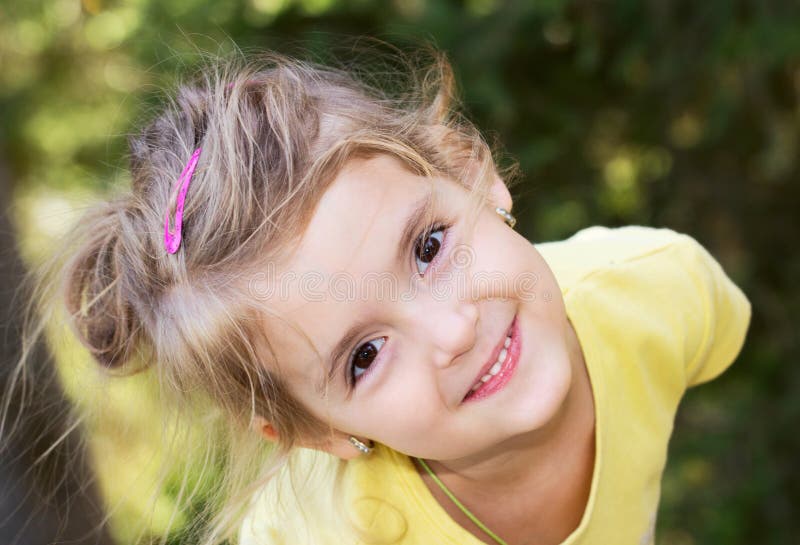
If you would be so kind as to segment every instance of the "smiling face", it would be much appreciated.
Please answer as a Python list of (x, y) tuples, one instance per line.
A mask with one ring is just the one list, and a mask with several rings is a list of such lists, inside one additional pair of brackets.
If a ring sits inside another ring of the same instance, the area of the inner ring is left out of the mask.
[[(489, 204), (482, 209), (473, 229), (464, 219), (469, 197), (467, 190), (450, 179), (417, 177), (391, 156), (350, 161), (325, 192), (295, 252), (265, 274), (270, 294), (263, 303), (309, 336), (321, 359), (303, 336), (278, 318), (265, 319), (280, 373), (295, 396), (312, 414), (341, 432), (377, 441), (405, 454), (436, 460), (458, 459), (496, 448), (506, 441), (536, 432), (551, 420), (565, 399), (572, 378), (567, 341), (567, 322), (561, 292), (552, 272), (532, 244), (507, 226)], [(434, 200), (427, 220), (413, 223), (408, 247), (402, 241), (408, 218), (427, 196)], [(491, 191), (495, 201), (509, 209), (511, 197), (499, 178)], [(502, 359), (506, 336), (513, 323), (517, 332)], [(488, 375), (485, 385), (470, 395), (475, 385)]]

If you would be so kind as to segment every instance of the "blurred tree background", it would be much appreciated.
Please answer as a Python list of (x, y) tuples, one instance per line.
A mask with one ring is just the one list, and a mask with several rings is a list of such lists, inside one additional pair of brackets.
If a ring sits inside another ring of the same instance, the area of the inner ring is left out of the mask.
[[(233, 49), (269, 48), (292, 53), (299, 46), (314, 54), (337, 48), (343, 36), (371, 35), (406, 49), (427, 39), (446, 52), (454, 65), (467, 114), (519, 164), (524, 178), (514, 189), (518, 229), (533, 242), (561, 239), (590, 224), (667, 226), (692, 235), (707, 247), (750, 298), (754, 312), (747, 343), (736, 364), (718, 380), (688, 392), (676, 419), (656, 532), (658, 544), (798, 544), (800, 491), (800, 378), (798, 328), (791, 317), (800, 314), (800, 289), (791, 282), (799, 277), (800, 189), (797, 185), (800, 130), (800, 8), (794, 0), (631, 1), (365, 0), (3, 0), (0, 14), (0, 166), (10, 174), (14, 191), (11, 206), (25, 259), (34, 264), (80, 208), (126, 180), (126, 138), (153, 110), (158, 90), (198, 57), (198, 49), (222, 53)], [(114, 510), (111, 527), (119, 543), (127, 543), (145, 518), (154, 536), (168, 524), (170, 497), (153, 509), (137, 503), (153, 469), (151, 411), (157, 410), (146, 395), (146, 377), (111, 387), (101, 419), (92, 424), (92, 446), (104, 494)], [(100, 402), (75, 386), (75, 369), (61, 370), (67, 392), (79, 402)], [(60, 344), (55, 356), (78, 348)]]

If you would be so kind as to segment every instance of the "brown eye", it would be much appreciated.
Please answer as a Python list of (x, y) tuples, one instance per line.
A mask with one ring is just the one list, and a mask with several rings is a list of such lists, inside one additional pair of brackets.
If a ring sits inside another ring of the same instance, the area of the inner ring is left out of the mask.
[(385, 342), (385, 338), (382, 337), (368, 342), (360, 346), (353, 354), (351, 360), (351, 375), (354, 381), (358, 380), (372, 364), (377, 356), (380, 349)]
[(414, 249), (415, 258), (426, 265), (420, 270), (420, 274), (424, 275), (430, 263), (434, 260), (440, 251), (443, 242), (445, 226), (438, 225), (433, 227), (429, 234), (419, 238)]

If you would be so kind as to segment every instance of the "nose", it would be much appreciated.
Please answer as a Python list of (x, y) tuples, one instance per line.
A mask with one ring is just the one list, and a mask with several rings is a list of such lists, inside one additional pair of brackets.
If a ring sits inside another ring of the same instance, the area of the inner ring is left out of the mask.
[(415, 316), (418, 330), (416, 338), (423, 340), (432, 349), (431, 360), (437, 367), (444, 368), (448, 367), (463, 354), (469, 352), (475, 345), (477, 334), (477, 324), (479, 317), (479, 310), (476, 301), (450, 299), (446, 301), (431, 301), (427, 304), (419, 306)]

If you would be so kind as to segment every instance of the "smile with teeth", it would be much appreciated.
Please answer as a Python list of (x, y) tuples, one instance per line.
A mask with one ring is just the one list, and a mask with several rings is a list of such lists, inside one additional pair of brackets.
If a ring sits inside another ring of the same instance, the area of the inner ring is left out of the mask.
[(472, 387), (470, 391), (474, 392), (493, 377), (500, 371), (505, 360), (508, 354), (508, 350), (507, 350), (511, 343), (511, 334), (509, 333), (506, 337), (504, 343), (504, 347), (500, 352), (496, 361), (489, 370), (487, 374), (483, 375)]
[(491, 365), (487, 363), (482, 370), (483, 375), (479, 377), (463, 398), (462, 402), (472, 402), (485, 399), (505, 389), (514, 374), (519, 361), (523, 340), (516, 315), (503, 341), (496, 346), (497, 355), (495, 361)]

